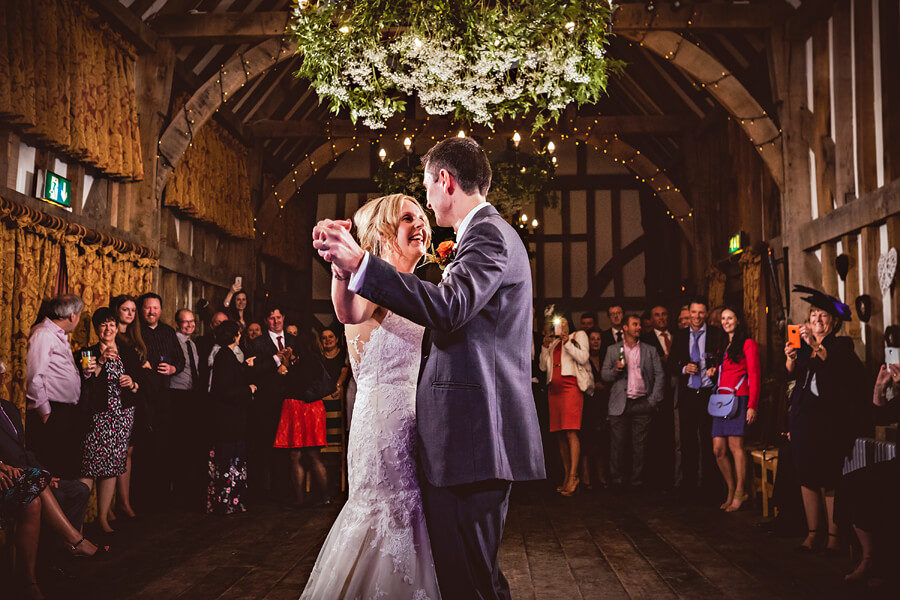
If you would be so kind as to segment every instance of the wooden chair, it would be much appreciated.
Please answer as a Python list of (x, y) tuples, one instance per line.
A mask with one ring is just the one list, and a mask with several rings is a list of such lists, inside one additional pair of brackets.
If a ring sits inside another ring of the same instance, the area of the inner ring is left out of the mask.
[[(778, 456), (779, 452), (778, 448), (761, 448), (750, 451), (753, 476), (752, 479), (752, 493), (755, 498), (756, 493), (760, 493), (762, 498), (762, 517), (769, 517), (769, 504), (773, 492), (775, 480), (777, 473)], [(777, 508), (772, 512), (777, 515)], [(759, 470), (757, 473), (757, 465), (759, 465)]]
[[(326, 411), (326, 422), (336, 419), (339, 421), (337, 425), (326, 429), (327, 446), (321, 449), (321, 453), (340, 453), (341, 483), (341, 492), (346, 492), (347, 488), (347, 469), (345, 416), (343, 411)], [(310, 474), (307, 470), (305, 477), (306, 492), (310, 492), (311, 481)]]

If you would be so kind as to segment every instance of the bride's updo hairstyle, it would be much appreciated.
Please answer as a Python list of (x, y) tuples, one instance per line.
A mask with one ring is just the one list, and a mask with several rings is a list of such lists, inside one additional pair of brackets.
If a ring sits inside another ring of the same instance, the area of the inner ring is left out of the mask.
[[(397, 235), (403, 208), (404, 201), (409, 200), (417, 206), (420, 206), (414, 198), (403, 194), (394, 194), (370, 200), (357, 211), (353, 218), (361, 248), (380, 258), (384, 256), (386, 249), (384, 240), (396, 249), (397, 245)], [(425, 238), (424, 245), (428, 249), (431, 239), (431, 231), (429, 222), (426, 217), (424, 231)]]

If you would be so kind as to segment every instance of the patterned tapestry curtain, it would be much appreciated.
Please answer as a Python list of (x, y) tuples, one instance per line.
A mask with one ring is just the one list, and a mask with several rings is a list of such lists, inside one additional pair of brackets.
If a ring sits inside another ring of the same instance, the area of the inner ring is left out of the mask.
[(762, 270), (761, 265), (761, 255), (748, 250), (743, 253), (739, 261), (742, 267), (743, 300), (744, 320), (747, 326), (748, 334), (754, 339), (758, 339), (760, 323), (760, 279)]
[[(231, 236), (248, 239), (254, 239), (251, 187), (247, 169), (249, 150), (214, 120), (209, 120), (193, 137), (190, 145), (177, 165), (165, 190), (165, 204), (201, 221), (212, 224)], [(175, 102), (176, 106), (184, 106), (185, 97), (182, 102)]]
[(715, 266), (710, 266), (706, 271), (705, 275), (708, 283), (708, 295), (709, 309), (711, 310), (724, 304), (725, 289), (726, 277), (724, 273)]
[(26, 135), (36, 138), (45, 145), (120, 180), (142, 180), (143, 170), (134, 83), (135, 49), (99, 20), (99, 16), (80, 0), (0, 0), (0, 120), (15, 125)]
[[(79, 294), (85, 301), (82, 323), (72, 337), (73, 347), (79, 347), (97, 340), (90, 327), (90, 318), (96, 308), (107, 304), (111, 296), (126, 293), (137, 295), (150, 290), (153, 270), (158, 264), (157, 257), (145, 249), (137, 249), (120, 240), (103, 236), (16, 203), (0, 198), (0, 292), (0, 355), (12, 374), (12, 401), (24, 411), (27, 343), (28, 336), (40, 309), (41, 302), (63, 292)], [(68, 274), (68, 290), (57, 290), (61, 251), (64, 251)]]

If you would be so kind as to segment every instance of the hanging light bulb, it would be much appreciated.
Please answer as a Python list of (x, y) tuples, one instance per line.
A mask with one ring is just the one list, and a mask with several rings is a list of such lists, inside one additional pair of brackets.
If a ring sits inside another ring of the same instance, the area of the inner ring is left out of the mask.
[(515, 131), (512, 138), (513, 143), (516, 148), (518, 148), (521, 138), (520, 134), (516, 131)]
[(531, 223), (532, 228), (537, 228), (539, 225), (538, 219), (533, 219)]
[(553, 141), (552, 140), (548, 142), (547, 147), (547, 151), (552, 154), (553, 154), (555, 150), (555, 145)]
[(465, 138), (466, 136), (464, 130), (463, 131), (462, 129), (458, 132), (457, 137), (461, 138)]
[(386, 159), (387, 154), (385, 149), (381, 148), (378, 154), (381, 161), (383, 163)]
[(405, 148), (407, 153), (411, 152), (412, 148), (412, 140), (408, 137), (406, 137), (403, 142), (403, 144)]
[(527, 214), (523, 213), (521, 216), (521, 220), (523, 223), (528, 221), (528, 219)]
[(553, 156), (552, 158), (552, 162), (555, 166), (557, 164), (557, 160), (556, 156)]

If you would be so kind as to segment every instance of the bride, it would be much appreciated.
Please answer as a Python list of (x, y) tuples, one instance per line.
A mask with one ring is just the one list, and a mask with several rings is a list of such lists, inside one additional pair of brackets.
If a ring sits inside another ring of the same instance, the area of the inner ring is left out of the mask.
[[(348, 447), (349, 497), (327, 537), (301, 598), (312, 600), (387, 598), (391, 599), (432, 600), (440, 598), (416, 471), (416, 388), (421, 355), (423, 328), (348, 291), (348, 278), (333, 266), (332, 300), (339, 320), (347, 324), (346, 333), (357, 392)], [(413, 198), (400, 194), (370, 200), (354, 216), (361, 248), (389, 262), (401, 272), (412, 272), (430, 244), (430, 226), (421, 208)]]

